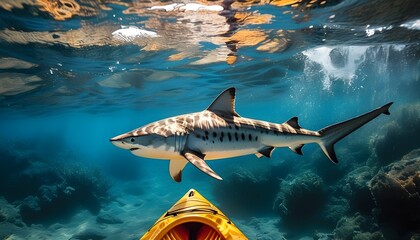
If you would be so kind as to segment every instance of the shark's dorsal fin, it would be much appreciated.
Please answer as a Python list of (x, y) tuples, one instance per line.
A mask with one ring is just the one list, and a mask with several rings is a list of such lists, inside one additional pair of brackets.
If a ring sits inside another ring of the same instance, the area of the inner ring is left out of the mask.
[(231, 115), (239, 117), (235, 110), (235, 88), (231, 88), (227, 89), (220, 94), (219, 95), (210, 105), (206, 110), (211, 111), (217, 114), (220, 113), (228, 115)]
[(298, 117), (293, 117), (286, 122), (286, 123), (292, 127), (296, 129), (300, 129), (301, 128), (298, 122)]

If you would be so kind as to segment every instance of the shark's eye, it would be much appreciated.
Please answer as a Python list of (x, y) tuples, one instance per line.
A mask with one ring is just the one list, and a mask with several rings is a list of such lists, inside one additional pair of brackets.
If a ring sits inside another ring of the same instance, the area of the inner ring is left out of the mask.
[(131, 142), (135, 142), (135, 138), (131, 138), (130, 140)]

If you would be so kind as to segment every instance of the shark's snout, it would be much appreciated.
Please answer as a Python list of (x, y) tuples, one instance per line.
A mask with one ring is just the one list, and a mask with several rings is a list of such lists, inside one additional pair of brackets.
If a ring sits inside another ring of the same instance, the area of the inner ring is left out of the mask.
[(131, 147), (127, 146), (126, 145), (121, 139), (113, 138), (111, 138), (110, 141), (112, 144), (120, 148), (124, 148), (124, 149), (128, 147), (129, 148)]
[(120, 148), (126, 149), (130, 150), (129, 149), (133, 148), (133, 146), (125, 141), (126, 138), (128, 137), (127, 134), (123, 134), (118, 136), (117, 136), (110, 139), (110, 142), (114, 145)]

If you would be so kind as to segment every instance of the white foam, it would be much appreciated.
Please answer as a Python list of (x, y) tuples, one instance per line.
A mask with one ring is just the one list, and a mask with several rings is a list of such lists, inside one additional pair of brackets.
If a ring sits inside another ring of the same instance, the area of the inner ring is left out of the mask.
[(183, 4), (179, 3), (174, 3), (172, 4), (160, 6), (154, 6), (149, 9), (152, 10), (164, 10), (168, 12), (171, 11), (214, 11), (218, 12), (223, 10), (223, 7), (219, 5), (209, 5), (209, 6), (195, 3), (191, 3)]
[(380, 32), (380, 33), (387, 30), (390, 30), (394, 27), (392, 26), (385, 26), (379, 27), (381, 26), (376, 27), (372, 27), (369, 25), (367, 25), (365, 30), (366, 34), (368, 37), (373, 36), (376, 32)]
[(152, 10), (164, 10), (168, 12), (169, 11), (174, 11), (172, 10), (176, 9), (174, 8), (180, 4), (174, 3), (172, 4), (170, 4), (162, 6), (153, 6), (149, 9)]
[(112, 34), (114, 38), (118, 39), (118, 40), (130, 42), (137, 38), (144, 37), (152, 37), (150, 38), (158, 37), (158, 34), (155, 32), (142, 29), (139, 28), (134, 26), (122, 26), (122, 28), (113, 32)]
[(344, 56), (345, 61), (343, 66), (338, 66), (332, 62), (330, 55), (331, 51), (338, 47), (325, 47), (325, 46), (304, 51), (303, 54), (308, 57), (308, 61), (305, 64), (305, 74), (312, 74), (309, 72), (313, 72), (313, 62), (319, 64), (322, 68), (317, 70), (323, 75), (323, 85), (324, 89), (330, 89), (332, 81), (335, 79), (341, 79), (351, 85), (352, 80), (356, 75), (356, 71), (359, 65), (364, 59), (364, 55), (368, 47), (366, 46), (358, 46), (340, 47)]
[(420, 30), (420, 19), (416, 19), (416, 20), (409, 21), (400, 25), (402, 27), (404, 27), (408, 29), (415, 30)]
[[(350, 86), (357, 75), (359, 67), (361, 67), (363, 62), (374, 62), (373, 70), (383, 78), (388, 77), (389, 59), (389, 55), (391, 51), (398, 52), (404, 50), (406, 46), (402, 44), (386, 44), (379, 46), (327, 46), (319, 47), (303, 51), (303, 53), (307, 58), (305, 62), (305, 77), (310, 79), (315, 78), (321, 78), (324, 90), (329, 90), (333, 81), (343, 81)], [(337, 51), (332, 54), (333, 50)]]

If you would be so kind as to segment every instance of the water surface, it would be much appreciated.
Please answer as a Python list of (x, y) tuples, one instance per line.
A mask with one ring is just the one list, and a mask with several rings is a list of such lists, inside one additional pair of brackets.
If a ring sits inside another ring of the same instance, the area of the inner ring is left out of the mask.
[[(418, 171), (410, 172), (401, 158), (412, 151), (407, 159), (419, 165), (418, 155), (420, 126), (420, 71), (420, 6), (418, 1), (357, 0), (303, 1), (285, 0), (263, 1), (179, 1), (3, 0), (0, 4), (0, 205), (0, 236), (5, 239), (115, 239), (139, 239), (157, 218), (190, 188), (195, 188), (228, 215), (250, 239), (290, 239), (311, 238), (322, 232), (329, 238), (398, 239), (409, 238), (418, 231), (419, 210), (401, 210), (401, 216), (390, 211), (378, 191), (378, 174), (387, 173), (398, 178), (398, 172), (388, 173), (389, 169), (398, 164), (401, 174), (409, 176), (419, 191)], [(301, 127), (313, 130), (353, 117), (392, 101), (391, 116), (381, 116), (336, 145), (340, 165), (331, 164), (316, 145), (304, 146), (304, 156), (297, 156), (288, 149), (277, 149), (271, 159), (249, 156), (210, 162), (210, 166), (226, 180), (220, 182), (210, 178), (190, 165), (185, 168), (182, 183), (174, 183), (168, 174), (168, 162), (136, 157), (109, 144), (109, 138), (159, 119), (205, 109), (220, 92), (232, 86), (237, 88), (236, 110), (242, 116), (280, 123), (298, 115)], [(402, 225), (391, 219), (412, 219)], [(413, 202), (420, 203), (413, 191)], [(406, 187), (405, 179), (399, 179), (401, 185)], [(402, 202), (406, 209), (412, 205)]]

